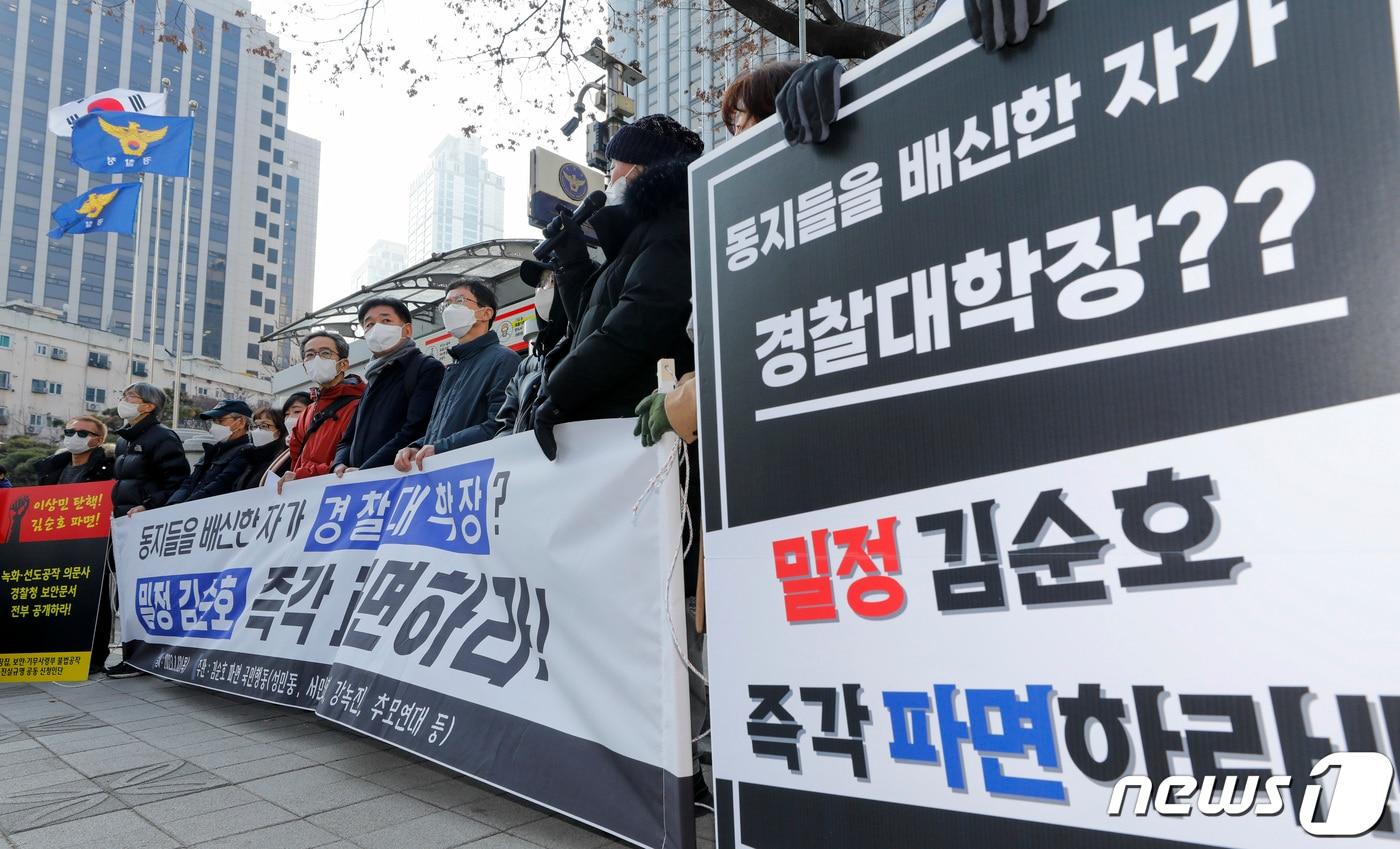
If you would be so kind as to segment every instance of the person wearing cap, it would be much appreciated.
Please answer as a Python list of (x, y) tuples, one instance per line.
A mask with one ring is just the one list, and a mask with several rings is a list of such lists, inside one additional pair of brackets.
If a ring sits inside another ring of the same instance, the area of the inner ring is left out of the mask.
[(203, 445), (204, 456), (166, 504), (178, 504), (224, 494), (235, 490), (248, 465), (247, 450), (252, 443), (248, 432), (252, 417), (252, 409), (245, 401), (233, 399), (225, 399), (209, 410), (200, 414), (200, 418), (211, 422), (210, 433), (213, 439)]
[(497, 415), (497, 437), (533, 430), (534, 411), (543, 370), (544, 355), (557, 345), (564, 336), (566, 321), (553, 319), (556, 308), (562, 316), (564, 309), (555, 305), (554, 271), (547, 265), (534, 260), (525, 260), (520, 267), (520, 275), (523, 282), (535, 289), (535, 317), (524, 333), (529, 349), (526, 356), (522, 358), (506, 387), (505, 398)]
[(566, 313), (570, 339), (566, 354), (553, 365), (546, 363), (542, 391), (535, 415), (535, 433), (547, 458), (556, 457), (553, 424), (575, 420), (635, 416), (636, 404), (656, 387), (656, 362), (666, 357), (675, 360), (677, 374), (694, 370), (694, 353), (685, 329), (691, 310), (687, 168), (704, 150), (699, 136), (666, 115), (649, 115), (619, 129), (609, 142), (605, 154), (613, 162), (607, 205), (591, 218), (606, 260), (600, 267), (590, 261), (581, 229), (564, 214), (561, 221), (565, 234), (555, 250), (557, 300)]

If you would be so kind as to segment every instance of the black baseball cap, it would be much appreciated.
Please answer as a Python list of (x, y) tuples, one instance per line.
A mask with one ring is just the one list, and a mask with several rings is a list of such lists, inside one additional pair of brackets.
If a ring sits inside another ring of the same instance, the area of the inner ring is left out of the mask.
[(522, 262), (519, 272), (522, 281), (533, 288), (538, 288), (544, 271), (552, 269), (549, 264), (533, 260), (527, 259)]
[(234, 399), (224, 399), (211, 409), (199, 414), (199, 418), (211, 420), (217, 419), (230, 414), (239, 414), (249, 418), (252, 418), (252, 409), (245, 401)]

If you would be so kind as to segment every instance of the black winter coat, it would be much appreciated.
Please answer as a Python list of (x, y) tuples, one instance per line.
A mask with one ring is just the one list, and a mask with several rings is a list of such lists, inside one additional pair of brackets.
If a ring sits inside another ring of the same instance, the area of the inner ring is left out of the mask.
[(415, 350), (387, 364), (377, 372), (364, 392), (337, 450), (333, 464), (357, 468), (381, 467), (392, 463), (398, 451), (424, 436), (444, 373), (444, 366), (439, 359)]
[[(92, 451), (87, 462), (82, 464), (78, 479), (73, 483), (85, 483), (111, 480), (113, 476), (113, 460), (100, 445)], [(63, 451), (37, 462), (34, 467), (38, 477), (39, 485), (55, 485), (59, 483), (62, 472), (71, 465), (72, 455), (68, 451)]]
[[(687, 162), (675, 161), (649, 167), (630, 182), (621, 207), (608, 207), (596, 214), (593, 220), (608, 261), (582, 283), (582, 291), (589, 293), (580, 314), (570, 309), (570, 351), (546, 376), (546, 393), (564, 420), (634, 416), (636, 404), (656, 389), (657, 359), (675, 358), (677, 375), (694, 369), (694, 350), (685, 330), (691, 310), (690, 244), (687, 197)], [(560, 293), (567, 310), (577, 302), (567, 293)], [(579, 287), (578, 280), (562, 279), (562, 288)]]
[(561, 341), (567, 320), (549, 321), (537, 318), (540, 330), (538, 335), (530, 344), (529, 352), (519, 363), (514, 374), (506, 385), (505, 398), (496, 417), (497, 436), (509, 435), (533, 429), (534, 411), (543, 370), (544, 354)]
[[(286, 452), (286, 444), (283, 439), (279, 439), (260, 447), (249, 445), (245, 452), (245, 470), (234, 486), (235, 490), (251, 489), (262, 485), (264, 479), (274, 462)], [(277, 470), (279, 475), (286, 469), (281, 468)], [(279, 464), (285, 468), (287, 463)]]
[(169, 499), (166, 504), (177, 504), (225, 494), (236, 490), (241, 478), (248, 468), (247, 450), (252, 446), (250, 438), (245, 434), (237, 439), (206, 442), (203, 446), (204, 456), (197, 464), (189, 476)]
[(114, 475), (117, 482), (113, 492), (114, 517), (124, 517), (135, 505), (151, 509), (163, 506), (190, 473), (190, 466), (184, 455), (181, 439), (174, 431), (159, 422), (150, 414), (140, 421), (117, 430), (117, 442)]

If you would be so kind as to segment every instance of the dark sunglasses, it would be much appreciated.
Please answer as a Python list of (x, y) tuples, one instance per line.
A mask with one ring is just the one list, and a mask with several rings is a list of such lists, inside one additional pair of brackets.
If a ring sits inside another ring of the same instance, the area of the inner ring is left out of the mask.
[(66, 437), (77, 435), (81, 436), (85, 438), (90, 438), (99, 434), (86, 430), (78, 429), (64, 429), (62, 434)]

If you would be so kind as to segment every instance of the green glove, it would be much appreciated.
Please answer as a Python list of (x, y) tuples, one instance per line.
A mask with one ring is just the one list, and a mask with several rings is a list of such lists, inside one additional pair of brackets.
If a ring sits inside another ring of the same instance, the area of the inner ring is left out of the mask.
[(634, 409), (638, 417), (633, 436), (639, 436), (643, 445), (648, 447), (658, 442), (663, 435), (673, 429), (666, 415), (664, 404), (666, 395), (659, 392), (655, 392), (642, 400)]

